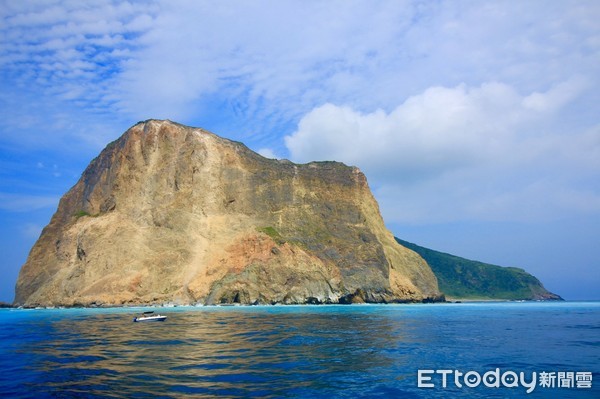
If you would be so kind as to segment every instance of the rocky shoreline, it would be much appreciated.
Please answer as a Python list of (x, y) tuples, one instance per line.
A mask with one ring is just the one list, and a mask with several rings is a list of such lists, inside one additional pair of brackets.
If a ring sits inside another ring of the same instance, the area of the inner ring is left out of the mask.
[(362, 303), (313, 303), (309, 302), (303, 303), (298, 303), (252, 304), (214, 304), (210, 305), (202, 304), (175, 304), (169, 303), (165, 304), (147, 303), (112, 304), (92, 305), (86, 305), (78, 304), (66, 306), (35, 306), (31, 305), (23, 306), (18, 306), (4, 303), (0, 308), (13, 309), (32, 310), (75, 309), (85, 309), (136, 308), (202, 308), (237, 307), (246, 308), (258, 306), (346, 306), (385, 305), (401, 305), (454, 304), (459, 305), (481, 303), (481, 304), (520, 303), (557, 302), (566, 301), (562, 299), (514, 300), (462, 299), (453, 298), (448, 300), (398, 301), (394, 302)]

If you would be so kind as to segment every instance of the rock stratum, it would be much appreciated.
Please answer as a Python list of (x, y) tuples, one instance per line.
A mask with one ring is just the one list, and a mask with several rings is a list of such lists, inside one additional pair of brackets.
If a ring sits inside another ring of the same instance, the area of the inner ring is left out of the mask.
[(168, 121), (150, 120), (137, 124), (108, 146), (89, 165), (76, 185), (63, 196), (56, 212), (33, 247), (17, 279), (15, 304), (23, 306), (73, 306), (177, 303), (182, 304), (210, 304), (339, 303), (428, 301), (443, 299), (435, 276), (428, 264), (415, 252), (399, 244), (385, 227), (364, 175), (357, 168), (334, 162), (316, 162), (300, 165), (287, 161), (267, 159), (255, 153), (242, 144), (221, 138), (202, 129), (188, 127)]

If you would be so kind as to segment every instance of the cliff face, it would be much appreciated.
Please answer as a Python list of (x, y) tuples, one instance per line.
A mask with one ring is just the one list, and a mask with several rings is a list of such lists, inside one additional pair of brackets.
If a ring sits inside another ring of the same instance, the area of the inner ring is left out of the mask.
[(172, 122), (151, 120), (137, 124), (116, 141), (108, 145), (88, 167), (77, 184), (61, 199), (58, 209), (32, 249), (17, 281), (15, 303), (21, 305), (127, 304), (172, 302), (185, 304), (204, 303), (310, 303), (417, 301), (436, 298), (440, 295), (436, 278), (425, 261), (414, 252), (396, 243), (392, 234), (385, 227), (364, 176), (358, 169), (332, 162), (297, 165), (290, 162), (265, 159), (241, 144), (224, 139), (203, 130), (179, 125)]

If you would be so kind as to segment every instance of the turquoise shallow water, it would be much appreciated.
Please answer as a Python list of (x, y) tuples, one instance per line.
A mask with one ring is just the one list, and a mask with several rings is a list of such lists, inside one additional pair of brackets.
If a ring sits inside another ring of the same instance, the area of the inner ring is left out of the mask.
[[(320, 306), (221, 307), (154, 309), (169, 316), (164, 323), (131, 323), (135, 309), (0, 310), (0, 397), (47, 398), (90, 397), (140, 398), (153, 397), (177, 398), (192, 397), (319, 398), (392, 397), (415, 398), (443, 397), (456, 398), (469, 397), (600, 398), (600, 302), (565, 303), (518, 303)], [(498, 370), (500, 378), (506, 371), (523, 372), (528, 383), (533, 373), (555, 373), (556, 383), (561, 372), (566, 382), (592, 375), (591, 388), (537, 387), (528, 395), (525, 387), (487, 387), (482, 383), (470, 389), (463, 380), (460, 389), (454, 382), (454, 374), (448, 374), (446, 387), (442, 386), (442, 374), (423, 374), (434, 387), (418, 387), (418, 369), (485, 373)]]

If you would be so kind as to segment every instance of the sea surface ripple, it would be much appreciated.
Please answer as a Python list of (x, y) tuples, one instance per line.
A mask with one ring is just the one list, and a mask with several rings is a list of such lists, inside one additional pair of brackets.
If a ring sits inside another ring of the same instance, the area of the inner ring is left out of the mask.
[[(399, 397), (408, 398), (448, 397), (560, 397), (585, 398), (600, 397), (600, 303), (495, 303), (475, 304), (326, 306), (216, 307), (152, 309), (169, 317), (164, 323), (132, 323), (133, 314), (143, 309), (0, 310), (0, 397), (23, 398), (142, 398), (153, 397), (176, 398), (278, 398), (282, 397), (313, 398)], [(458, 388), (450, 383), (447, 387), (421, 388), (417, 387), (417, 369), (452, 369), (483, 372), (496, 368), (518, 372), (592, 371), (594, 379), (592, 389), (537, 389), (528, 396), (523, 388)]]

